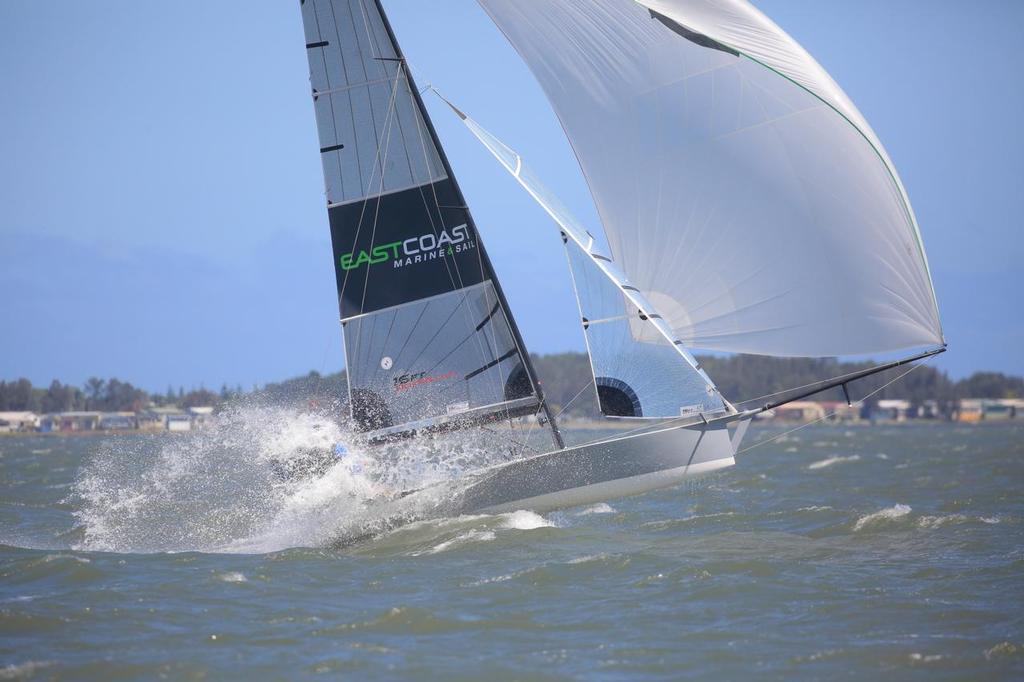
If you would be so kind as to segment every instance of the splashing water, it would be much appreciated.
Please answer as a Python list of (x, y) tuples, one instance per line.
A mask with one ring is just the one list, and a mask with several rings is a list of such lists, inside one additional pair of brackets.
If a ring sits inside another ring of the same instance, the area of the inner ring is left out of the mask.
[[(178, 552), (185, 551), (261, 553), (299, 546), (319, 546), (379, 533), (401, 523), (436, 515), (459, 491), (458, 479), (467, 471), (494, 463), (497, 456), (478, 445), (482, 434), (467, 432), (440, 440), (419, 439), (388, 448), (349, 446), (350, 453), (321, 472), (302, 477), (283, 477), (274, 470), (314, 449), (330, 451), (336, 443), (353, 443), (355, 434), (328, 418), (280, 408), (244, 406), (228, 410), (209, 428), (175, 436), (162, 435), (133, 441), (110, 441), (92, 457), (75, 483), (69, 502), (76, 507), (77, 533), (76, 549), (126, 552)], [(428, 489), (392, 505), (400, 490)]]

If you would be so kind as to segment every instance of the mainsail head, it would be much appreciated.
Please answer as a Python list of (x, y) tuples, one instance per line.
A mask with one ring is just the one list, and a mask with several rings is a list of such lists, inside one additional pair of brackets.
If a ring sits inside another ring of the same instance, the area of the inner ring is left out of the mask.
[(670, 325), (674, 335), (690, 348), (782, 356), (859, 355), (944, 344), (935, 295), (916, 221), (895, 168), (874, 132), (840, 88), (796, 42), (744, 0), (478, 0), (535, 74), (563, 125), (591, 189), (614, 259)]

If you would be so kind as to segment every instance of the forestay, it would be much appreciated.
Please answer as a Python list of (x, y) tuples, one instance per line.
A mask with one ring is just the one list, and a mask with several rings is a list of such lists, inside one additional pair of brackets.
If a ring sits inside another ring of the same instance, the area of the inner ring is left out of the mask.
[(478, 0), (536, 75), (563, 125), (590, 186), (615, 260), (664, 317), (676, 338), (691, 348), (785, 356), (857, 355), (944, 343), (926, 258), (909, 201), (888, 155), (863, 117), (835, 83), (800, 46), (747, 2), (732, 0)]
[(302, 9), (325, 180), (353, 416), (363, 429), (381, 435), (436, 426), (443, 422), (461, 426), (482, 419), (536, 413), (542, 406), (528, 361), (467, 207), (452, 176), (378, 4), (372, 0), (303, 0)]

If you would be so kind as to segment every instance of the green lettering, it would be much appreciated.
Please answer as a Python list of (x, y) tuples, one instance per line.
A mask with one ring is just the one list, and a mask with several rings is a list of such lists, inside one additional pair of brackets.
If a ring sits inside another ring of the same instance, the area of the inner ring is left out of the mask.
[(373, 247), (369, 254), (365, 251), (360, 250), (357, 255), (353, 254), (344, 254), (340, 256), (340, 264), (342, 269), (346, 271), (357, 268), (364, 264), (378, 264), (386, 261), (390, 259), (399, 259), (399, 248), (403, 242), (398, 241)]

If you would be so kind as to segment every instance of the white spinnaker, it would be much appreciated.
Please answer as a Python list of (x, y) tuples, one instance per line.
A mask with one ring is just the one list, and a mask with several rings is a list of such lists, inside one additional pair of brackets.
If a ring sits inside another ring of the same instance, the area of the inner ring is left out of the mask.
[(883, 146), (848, 98), (803, 49), (763, 15), (743, 0), (535, 0), (478, 0), (536, 75), (561, 121), (587, 178), (615, 260), (664, 316), (675, 337), (691, 348), (785, 356), (856, 355), (943, 344), (941, 325), (925, 255), (907, 197)]
[[(520, 155), (434, 90), (436, 94), (454, 111), (468, 128), (548, 214), (579, 250), (568, 249), (581, 311), (595, 329), (595, 335), (588, 334), (588, 344), (596, 381), (602, 377), (601, 365), (614, 370), (615, 379), (624, 380), (621, 369), (630, 364), (629, 353), (649, 355), (654, 359), (646, 367), (660, 364), (673, 374), (674, 381), (662, 381), (660, 389), (676, 390), (676, 396), (688, 405), (700, 405), (700, 414), (732, 409), (695, 359), (673, 333), (657, 309), (610, 258), (599, 250), (593, 237), (556, 195), (551, 192), (524, 162)], [(663, 408), (671, 402), (666, 395), (661, 395), (655, 376), (638, 376), (637, 381), (629, 380), (631, 387), (639, 393), (642, 402), (653, 393), (659, 393), (655, 401)], [(699, 379), (699, 386), (686, 377), (676, 376), (667, 359), (669, 348)], [(645, 416), (680, 416), (680, 403), (668, 409), (662, 409), (657, 414), (647, 409)], [(622, 321), (624, 329), (615, 334), (605, 331), (601, 324)], [(630, 347), (634, 343), (652, 346), (647, 349)], [(592, 340), (590, 336), (607, 338), (606, 342)], [(585, 284), (586, 273), (594, 273)], [(638, 372), (643, 373), (644, 367), (636, 367)], [(684, 382), (687, 390), (679, 392)], [(638, 385), (642, 381), (646, 389)]]

